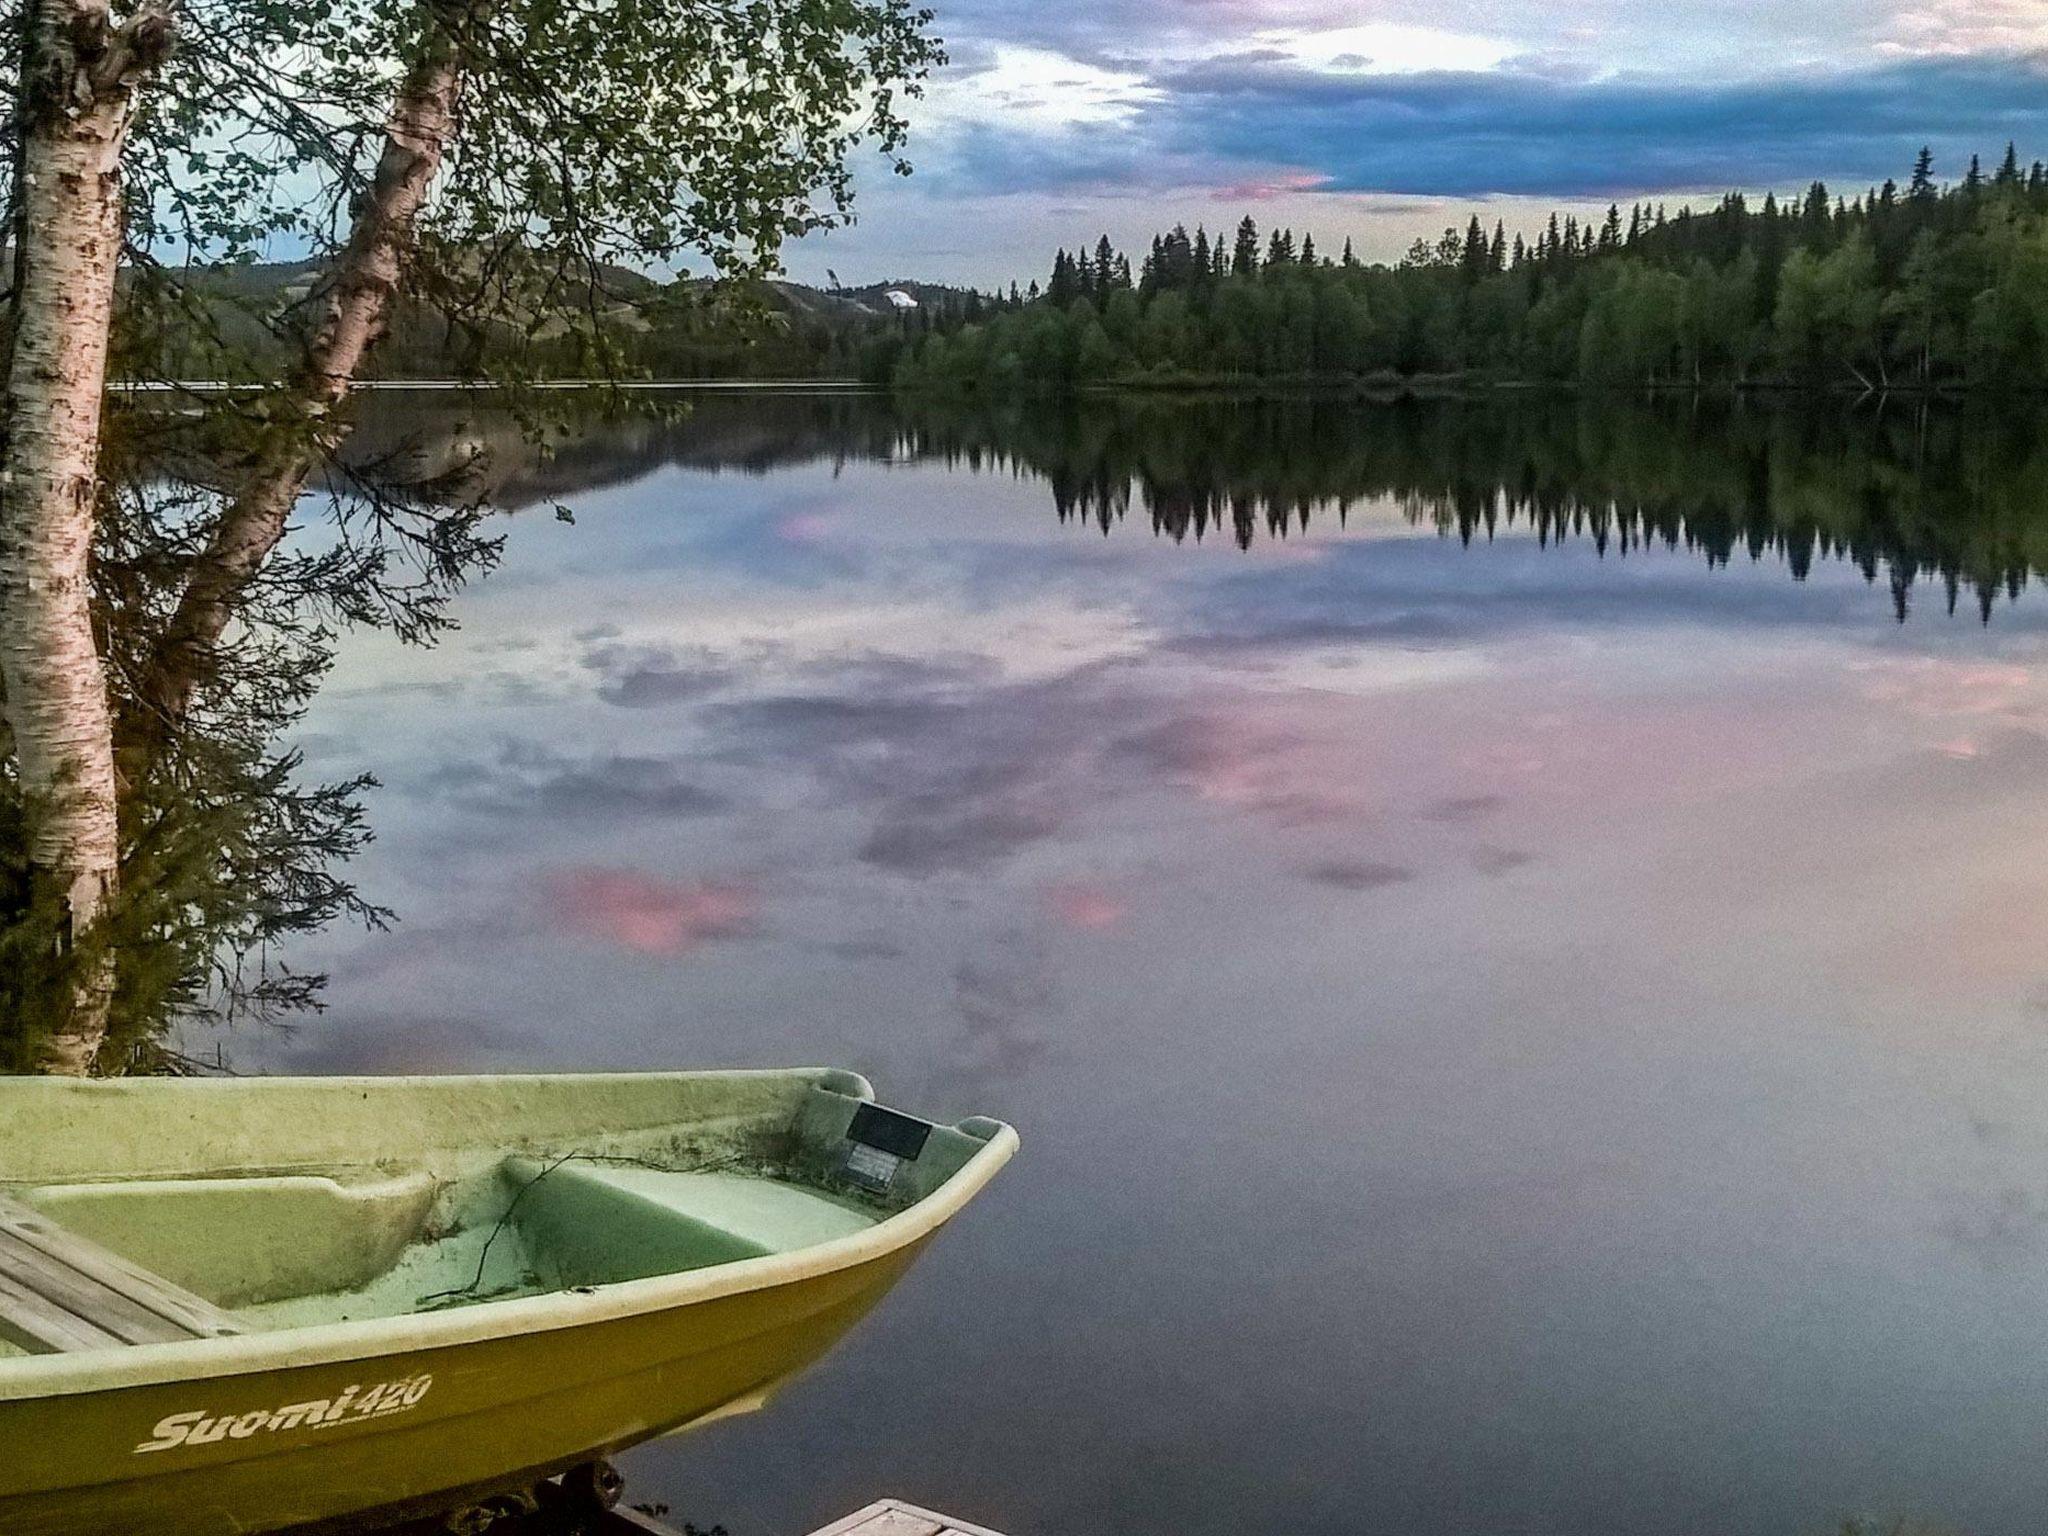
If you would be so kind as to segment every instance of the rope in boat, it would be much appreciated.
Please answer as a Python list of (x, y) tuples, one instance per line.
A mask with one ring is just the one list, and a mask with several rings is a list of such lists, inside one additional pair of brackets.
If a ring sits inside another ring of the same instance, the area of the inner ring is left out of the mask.
[(748, 1159), (738, 1153), (687, 1166), (666, 1165), (653, 1160), (624, 1154), (599, 1154), (578, 1149), (563, 1153), (521, 1185), (487, 1237), (480, 1252), (475, 1275), (466, 1285), (427, 1294), (418, 1298), (416, 1305), (423, 1307), (438, 1301), (476, 1297), (481, 1289), (490, 1251), (529, 1191), (567, 1162), (578, 1160), (636, 1166), (659, 1172), (682, 1174), (718, 1171), (739, 1165)]

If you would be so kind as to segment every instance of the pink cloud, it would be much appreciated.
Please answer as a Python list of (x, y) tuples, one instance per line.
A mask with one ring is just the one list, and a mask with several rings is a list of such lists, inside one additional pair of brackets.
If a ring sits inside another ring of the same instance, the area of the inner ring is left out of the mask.
[(1963, 716), (1999, 716), (2017, 720), (2031, 717), (2035, 710), (2033, 672), (2026, 666), (1993, 662), (1959, 662), (1930, 657), (1867, 664), (1863, 693), (1874, 702), (1896, 705), (1907, 713), (1924, 718)]
[(1070, 881), (1048, 885), (1044, 893), (1048, 908), (1059, 921), (1074, 929), (1086, 931), (1105, 931), (1120, 925), (1129, 912), (1128, 903), (1105, 886), (1085, 881)]
[(813, 545), (825, 542), (832, 532), (831, 520), (822, 513), (797, 513), (782, 518), (776, 526), (776, 535), (785, 543), (800, 545)]
[(574, 934), (643, 955), (668, 957), (690, 953), (712, 943), (753, 934), (761, 905), (758, 891), (749, 884), (730, 881), (671, 882), (631, 871), (576, 867), (547, 875), (545, 889), (552, 914)]
[(1333, 179), (1326, 175), (1308, 172), (1292, 172), (1269, 177), (1251, 178), (1214, 189), (1211, 195), (1217, 201), (1231, 203), (1262, 203), (1295, 193), (1310, 192), (1327, 185)]

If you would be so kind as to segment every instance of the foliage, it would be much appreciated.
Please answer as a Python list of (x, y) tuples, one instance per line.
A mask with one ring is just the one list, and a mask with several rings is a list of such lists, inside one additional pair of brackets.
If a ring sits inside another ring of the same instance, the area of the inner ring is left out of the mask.
[(1057, 254), (1048, 284), (1036, 301), (917, 340), (896, 363), (893, 377), (909, 388), (955, 391), (1474, 375), (1619, 387), (1760, 383), (1861, 389), (2048, 385), (2048, 171), (2038, 162), (2024, 172), (2010, 147), (1998, 172), (1937, 189), (1923, 163), (1905, 194), (1892, 182), (1845, 202), (1816, 182), (1801, 199), (1726, 197), (1709, 210), (1611, 207), (1599, 227), (1554, 215), (1532, 241), (1474, 219), (1390, 266), (1317, 256), (1314, 241), (1276, 230), (1262, 251), (1254, 221), (1243, 219), (1231, 244), (1180, 228), (1157, 237), (1137, 271), (1103, 239), (1089, 255)]
[[(114, 909), (69, 947), (63, 916), (27, 857), (35, 818), (0, 726), (0, 1068), (27, 1064), (89, 965), (112, 953), (117, 1000), (100, 1071), (169, 1064), (161, 1031), (179, 1016), (267, 1015), (317, 1005), (319, 980), (280, 967), (277, 940), (342, 916), (384, 920), (336, 871), (368, 837), (357, 798), (369, 780), (305, 786), (288, 740), (346, 629), (375, 626), (423, 643), (447, 625), (449, 598), (496, 559), (481, 499), (353, 457), (309, 345), (334, 292), (390, 292), (388, 272), (338, 261), (376, 213), (379, 166), (416, 153), (393, 121), (398, 81), (447, 63), (460, 83), (454, 133), (420, 222), (400, 228), (399, 302), (383, 321), (438, 374), (495, 383), (529, 442), (543, 448), (565, 412), (522, 386), (550, 365), (601, 379), (623, 372), (646, 305), (745, 308), (746, 286), (774, 274), (784, 242), (848, 219), (854, 152), (872, 145), (901, 173), (908, 101), (943, 54), (912, 0), (178, 0), (175, 52), (144, 85), (125, 156), (127, 231), (112, 343), (115, 377), (231, 379), (259, 388), (173, 394), (174, 410), (114, 409), (103, 444), (92, 570), (94, 614), (114, 715), (122, 866)], [(220, 539), (255, 464), (292, 490), (305, 463), (317, 470), (297, 528), (255, 571), (219, 576), (228, 616), (190, 693), (160, 689), (180, 601), (230, 567)], [(681, 296), (634, 269), (702, 262), (731, 286)], [(21, 29), (0, 27), (0, 88), (21, 97)], [(288, 284), (248, 283), (263, 255), (296, 254)], [(18, 165), (21, 115), (0, 114), (0, 153)], [(10, 228), (20, 189), (6, 184)]]

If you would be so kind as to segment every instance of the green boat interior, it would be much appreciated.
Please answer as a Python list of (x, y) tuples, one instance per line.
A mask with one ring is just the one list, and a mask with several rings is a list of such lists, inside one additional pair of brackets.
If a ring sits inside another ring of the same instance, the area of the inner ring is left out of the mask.
[[(266, 1138), (260, 1125), (235, 1158), (188, 1123), (189, 1150), (180, 1156), (175, 1133), (148, 1146), (146, 1172), (109, 1167), (102, 1153), (69, 1170), (45, 1152), (46, 1177), (22, 1181), (0, 1166), (0, 1304), (0, 1355), (107, 1347), (402, 1315), (642, 1279), (803, 1249), (855, 1234), (925, 1197), (965, 1164), (996, 1129), (994, 1121), (938, 1126), (880, 1109), (852, 1074), (730, 1074), (731, 1093), (710, 1093), (673, 1120), (651, 1118), (645, 1087), (620, 1078), (583, 1079), (588, 1105), (548, 1102), (538, 1115), (511, 1090), (485, 1090), (501, 1121), (425, 1086), (380, 1126), (373, 1160), (302, 1165), (281, 1154), (334, 1133), (293, 1134), (286, 1102)], [(349, 1102), (341, 1095), (302, 1108), (311, 1116)], [(536, 1079), (508, 1079), (542, 1097), (554, 1092)]]

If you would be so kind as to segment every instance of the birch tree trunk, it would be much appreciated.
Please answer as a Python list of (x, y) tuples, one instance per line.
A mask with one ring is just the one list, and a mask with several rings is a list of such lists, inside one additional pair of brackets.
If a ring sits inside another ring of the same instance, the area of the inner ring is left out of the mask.
[[(0, 482), (0, 672), (20, 782), (30, 808), (29, 857), (33, 880), (61, 900), (65, 914), (60, 947), (85, 941), (115, 891), (118, 847), (111, 716), (106, 680), (90, 616), (88, 570), (97, 502), (101, 408), (122, 232), (121, 159), (137, 84), (167, 54), (172, 34), (167, 14), (148, 9), (116, 29), (104, 0), (35, 0), (24, 67), (20, 190), (23, 205), (11, 353), (5, 379), (6, 455)], [(106, 1027), (112, 984), (111, 965), (102, 959), (86, 964), (46, 1046), (46, 1068), (79, 1076), (89, 1071)]]
[(181, 725), (233, 615), (235, 602), (283, 537), (293, 508), (319, 463), (345, 440), (349, 426), (336, 414), (368, 353), (385, 331), (418, 219), (456, 126), (465, 62), (458, 39), (444, 27), (435, 27), (395, 95), (378, 164), (328, 284), (322, 316), (294, 379), (235, 489), (232, 500), (197, 564), (159, 646), (153, 675), (144, 681), (144, 705), (158, 729)]

